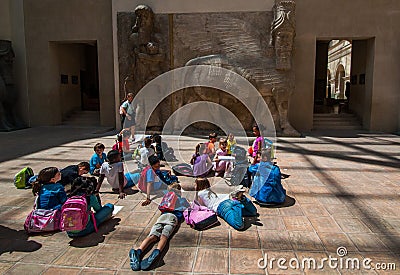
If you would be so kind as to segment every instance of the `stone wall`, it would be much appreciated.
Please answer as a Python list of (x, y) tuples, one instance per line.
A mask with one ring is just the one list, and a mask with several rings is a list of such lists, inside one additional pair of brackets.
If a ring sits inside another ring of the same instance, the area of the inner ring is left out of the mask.
[[(137, 15), (133, 12), (117, 12), (117, 27), (120, 100), (128, 92), (137, 93), (143, 85), (158, 75), (168, 70), (191, 64), (208, 65), (212, 64), (231, 69), (243, 76), (255, 86), (266, 101), (273, 116), (277, 131), (289, 135), (298, 135), (286, 120), (289, 95), (294, 89), (294, 72), (291, 68), (291, 55), (286, 63), (280, 65), (276, 58), (277, 52), (271, 38), (275, 39), (278, 34), (272, 35), (271, 26), (274, 19), (274, 11), (264, 11), (260, 12), (230, 12), (170, 14), (154, 14), (154, 29), (151, 40), (155, 40), (160, 37), (159, 51), (162, 55), (163, 61), (150, 63), (159, 68), (151, 73), (139, 69), (140, 63), (138, 51), (150, 57), (145, 47), (135, 47), (132, 35)], [(255, 120), (239, 101), (224, 92), (209, 88), (191, 88), (179, 92), (182, 103), (168, 98), (163, 103), (154, 113), (147, 128), (161, 130), (163, 125), (173, 111), (185, 104), (202, 100), (214, 102), (223, 105), (234, 113), (242, 123), (245, 129), (250, 129)], [(197, 124), (201, 129), (208, 126)]]

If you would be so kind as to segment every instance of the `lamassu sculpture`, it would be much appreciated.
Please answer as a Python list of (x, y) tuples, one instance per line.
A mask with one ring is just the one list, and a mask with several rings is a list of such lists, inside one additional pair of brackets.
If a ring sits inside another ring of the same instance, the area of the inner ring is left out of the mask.
[(13, 67), (13, 63), (15, 56), (14, 52), (12, 48), (11, 41), (5, 40), (0, 40), (0, 131), (9, 131), (19, 129), (24, 127), (23, 123), (17, 117), (15, 108), (18, 97), (14, 87)]

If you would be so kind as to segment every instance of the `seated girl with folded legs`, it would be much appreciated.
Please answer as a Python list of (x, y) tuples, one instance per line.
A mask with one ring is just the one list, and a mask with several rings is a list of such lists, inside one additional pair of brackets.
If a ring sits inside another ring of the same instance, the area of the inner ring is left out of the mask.
[(199, 143), (196, 147), (195, 153), (192, 157), (191, 161), (190, 162), (192, 166), (193, 164), (193, 175), (196, 177), (206, 177), (210, 172), (212, 168), (212, 162), (206, 150), (206, 145), (203, 143)]
[(38, 175), (37, 179), (32, 185), (32, 191), (35, 196), (37, 195), (38, 197), (36, 208), (39, 209), (45, 209), (49, 210), (56, 209), (60, 210), (62, 206), (67, 199), (67, 195), (64, 189), (64, 186), (59, 182), (61, 178), (61, 174), (58, 168), (54, 167), (49, 167), (41, 170)]
[(253, 165), (249, 167), (249, 171), (254, 175), (253, 179), (253, 183), (249, 192), (250, 196), (254, 197), (260, 205), (279, 204), (284, 203), (286, 196), (286, 191), (283, 187), (281, 183), (281, 172), (278, 166), (273, 163), (272, 160), (271, 148), (263, 149), (261, 155), (261, 160), (258, 165)]
[(230, 194), (218, 194), (210, 189), (210, 184), (207, 178), (197, 178), (195, 181), (195, 189), (197, 192), (197, 198), (200, 203), (216, 213), (235, 229), (239, 230), (243, 229), (245, 225), (244, 222), (243, 217), (248, 217), (257, 216), (257, 210), (253, 204), (244, 194), (246, 189), (241, 185), (234, 193), (232, 197)]
[[(97, 184), (95, 177), (85, 178), (81, 177), (76, 179), (75, 179), (72, 185), (71, 190), (70, 196), (74, 196), (79, 195), (79, 196), (86, 195), (88, 210), (90, 212), (92, 208), (95, 212), (94, 217), (95, 219), (96, 227), (98, 227), (105, 221), (111, 218), (114, 208), (113, 204), (108, 203), (103, 206), (100, 204), (95, 194), (95, 188)], [(89, 215), (88, 221), (86, 225), (85, 229), (78, 231), (67, 231), (68, 237), (79, 237), (87, 235), (95, 231), (95, 227), (94, 223), (92, 219), (92, 215)]]

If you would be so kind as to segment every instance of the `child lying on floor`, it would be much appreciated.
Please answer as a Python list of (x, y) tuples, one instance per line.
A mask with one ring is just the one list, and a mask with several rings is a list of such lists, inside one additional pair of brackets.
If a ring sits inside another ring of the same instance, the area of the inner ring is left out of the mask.
[[(131, 249), (129, 253), (130, 261), (130, 265), (133, 271), (148, 270), (153, 263), (158, 259), (161, 252), (164, 248), (168, 240), (176, 228), (177, 225), (183, 221), (183, 212), (189, 205), (188, 201), (184, 198), (181, 198), (180, 193), (181, 187), (178, 183), (174, 183), (168, 187), (169, 190), (175, 192), (178, 198), (173, 211), (164, 211), (157, 220), (152, 228), (150, 233), (148, 237), (142, 242), (138, 249)], [(148, 258), (143, 259), (144, 252), (149, 246), (158, 241), (157, 248), (153, 250), (153, 251)]]

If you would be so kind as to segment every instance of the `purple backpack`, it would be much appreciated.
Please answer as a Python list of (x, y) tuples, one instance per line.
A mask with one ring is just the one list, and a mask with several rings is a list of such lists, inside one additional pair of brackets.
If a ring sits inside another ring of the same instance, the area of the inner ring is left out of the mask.
[(62, 207), (61, 214), (61, 231), (80, 231), (86, 228), (87, 222), (88, 224), (89, 214), (92, 214), (92, 218), (96, 232), (97, 232), (96, 222), (93, 216), (93, 212), (91, 212), (88, 208), (87, 200), (85, 195), (80, 196), (75, 196), (68, 198)]
[(34, 208), (27, 217), (24, 224), (24, 228), (28, 234), (30, 233), (34, 233), (47, 232), (56, 231), (60, 229), (60, 211), (58, 210), (36, 209), (38, 197), (36, 197)]
[(204, 230), (218, 224), (218, 219), (216, 213), (213, 211), (204, 206), (201, 206), (197, 201), (193, 201), (191, 207), (187, 208), (183, 213), (186, 223), (192, 227), (193, 229), (200, 230)]

